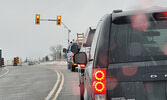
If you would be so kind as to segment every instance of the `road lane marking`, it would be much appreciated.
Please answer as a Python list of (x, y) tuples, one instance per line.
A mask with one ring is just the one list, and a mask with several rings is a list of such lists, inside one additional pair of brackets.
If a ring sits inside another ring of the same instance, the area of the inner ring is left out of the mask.
[(9, 69), (8, 69), (5, 67), (3, 68), (7, 70), (4, 74), (0, 75), (0, 78), (4, 76), (9, 73)]
[(63, 87), (64, 83), (64, 76), (59, 70), (60, 75), (61, 73), (62, 78), (59, 88), (55, 94), (54, 98), (51, 100), (56, 100)]
[(57, 88), (58, 84), (60, 81), (60, 73), (59, 75), (58, 71), (55, 70), (56, 74), (57, 72), (57, 78), (58, 76), (57, 81), (52, 89), (48, 95), (45, 100), (50, 100), (52, 96)]

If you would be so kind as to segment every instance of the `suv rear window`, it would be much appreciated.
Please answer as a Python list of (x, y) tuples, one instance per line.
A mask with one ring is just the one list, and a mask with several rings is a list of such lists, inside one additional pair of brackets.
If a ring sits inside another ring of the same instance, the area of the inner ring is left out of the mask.
[(134, 28), (132, 24), (128, 22), (127, 23), (123, 23), (115, 24), (117, 23), (112, 23), (110, 39), (110, 50), (109, 48), (110, 56), (110, 63), (120, 63), (137, 62), (152, 61), (163, 60), (167, 60), (167, 21), (165, 20), (158, 21), (153, 18), (151, 20), (151, 17), (149, 21), (148, 19), (148, 24), (146, 29), (142, 30), (137, 30), (139, 29)]

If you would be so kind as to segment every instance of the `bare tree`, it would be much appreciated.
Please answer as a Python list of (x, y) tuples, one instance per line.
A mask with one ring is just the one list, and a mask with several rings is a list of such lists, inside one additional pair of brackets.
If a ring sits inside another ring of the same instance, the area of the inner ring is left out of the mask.
[(56, 46), (57, 54), (57, 58), (60, 59), (61, 59), (62, 53), (61, 55), (62, 51), (62, 45), (58, 45)]
[(56, 60), (57, 56), (56, 58), (57, 54), (56, 46), (52, 46), (51, 45), (50, 50), (52, 53), (50, 54), (53, 60)]
[(50, 54), (53, 59), (53, 60), (60, 59), (62, 56), (62, 45), (58, 44), (60, 45), (52, 46), (50, 47), (50, 51), (53, 53)]

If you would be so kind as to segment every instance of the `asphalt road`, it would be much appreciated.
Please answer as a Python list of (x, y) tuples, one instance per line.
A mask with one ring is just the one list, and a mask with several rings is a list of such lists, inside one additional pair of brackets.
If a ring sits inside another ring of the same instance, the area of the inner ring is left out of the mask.
[(0, 76), (3, 75), (5, 76), (0, 77), (0, 100), (79, 100), (79, 96), (78, 77), (77, 72), (73, 72), (73, 73), (69, 70), (68, 70), (66, 65), (35, 65), (33, 66), (13, 66), (5, 67), (10, 71), (6, 74), (3, 73), (5, 73), (8, 71), (7, 70), (3, 68), (0, 69)]
[(0, 77), (2, 77), (6, 74), (7, 74), (9, 70), (6, 68), (2, 67), (1, 69), (0, 67)]
[(66, 68), (68, 67), (66, 66), (55, 66), (57, 65), (51, 67), (55, 70), (58, 70), (62, 72), (64, 76), (64, 84), (62, 89), (58, 97), (57, 96), (57, 100), (80, 100), (79, 95), (80, 95), (79, 86), (79, 82), (78, 73), (76, 72), (72, 72)]

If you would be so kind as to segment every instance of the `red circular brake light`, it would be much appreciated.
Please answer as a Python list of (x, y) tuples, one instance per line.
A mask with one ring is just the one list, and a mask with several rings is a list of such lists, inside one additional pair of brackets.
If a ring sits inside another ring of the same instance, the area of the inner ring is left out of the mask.
[(96, 80), (100, 80), (100, 81), (104, 79), (105, 77), (105, 76), (104, 72), (100, 70), (101, 71), (97, 71), (95, 74), (95, 78)]
[(96, 82), (94, 86), (96, 91), (98, 92), (102, 92), (103, 91), (105, 87), (104, 83), (100, 82)]

